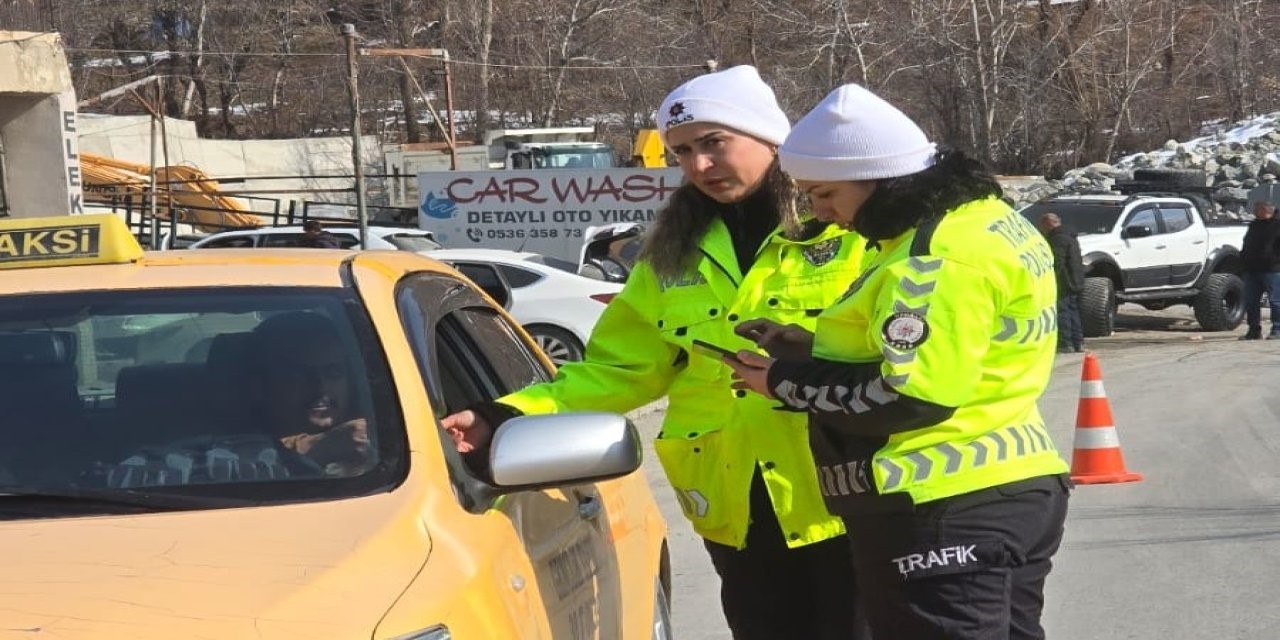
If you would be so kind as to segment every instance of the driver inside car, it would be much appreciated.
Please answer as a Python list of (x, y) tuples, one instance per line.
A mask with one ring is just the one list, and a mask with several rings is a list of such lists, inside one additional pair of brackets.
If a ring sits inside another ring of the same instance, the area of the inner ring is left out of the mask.
[(251, 338), (251, 352), (257, 360), (254, 371), (259, 378), (249, 388), (256, 415), (284, 447), (312, 463), (327, 476), (355, 476), (367, 469), (371, 456), (367, 420), (354, 413), (353, 387), (342, 341), (331, 320), (321, 314), (306, 312), (290, 312), (269, 318), (254, 329)]

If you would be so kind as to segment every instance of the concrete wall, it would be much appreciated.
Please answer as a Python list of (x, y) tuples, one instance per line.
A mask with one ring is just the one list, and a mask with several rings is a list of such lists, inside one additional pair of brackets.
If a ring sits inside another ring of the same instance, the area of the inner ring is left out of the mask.
[(3, 162), (4, 188), (9, 216), (29, 217), (83, 213), (79, 164), (75, 97), (66, 58), (58, 34), (0, 31), (0, 147), (4, 149)]
[[(216, 140), (199, 138), (193, 122), (166, 117), (164, 128), (168, 146), (168, 165), (192, 165), (212, 177), (335, 175), (352, 175), (350, 137), (271, 140)], [(151, 163), (152, 134), (151, 118), (147, 116), (112, 116), (81, 114), (79, 145), (87, 152), (143, 164)], [(355, 203), (352, 193), (289, 193), (294, 190), (342, 189), (352, 187), (353, 179), (292, 178), (284, 180), (248, 180), (244, 183), (224, 184), (222, 188), (228, 191), (274, 191), (255, 196), (281, 200), (282, 212), (286, 211), (290, 199)], [(363, 136), (361, 147), (366, 173), (381, 173), (381, 155), (376, 136)], [(274, 204), (264, 200), (245, 200), (255, 211), (269, 212)], [(165, 165), (160, 144), (161, 138), (156, 137), (156, 165)]]

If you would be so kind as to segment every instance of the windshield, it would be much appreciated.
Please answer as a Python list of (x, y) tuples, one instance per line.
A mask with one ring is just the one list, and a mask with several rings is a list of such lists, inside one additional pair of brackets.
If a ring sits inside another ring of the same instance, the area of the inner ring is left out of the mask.
[(528, 151), (523, 151), (512, 154), (513, 168), (519, 169), (572, 168), (613, 168), (615, 164), (612, 148), (605, 146), (583, 145), (581, 146), (555, 147), (535, 147)]
[(386, 365), (373, 343), (371, 325), (350, 290), (315, 288), (223, 288), (8, 296), (0, 299), (0, 403), (7, 415), (0, 424), (5, 444), (0, 449), (0, 494), (86, 495), (134, 494), (141, 489), (209, 498), (211, 507), (231, 498), (264, 502), (359, 495), (389, 486), (399, 477), (405, 444)]
[(439, 243), (435, 242), (429, 234), (419, 234), (397, 233), (384, 236), (385, 240), (400, 250), (411, 251), (415, 252), (422, 251), (441, 249), (442, 247)]
[(613, 166), (614, 162), (612, 150), (607, 148), (598, 148), (594, 149), (548, 149), (545, 160), (547, 167), (564, 168), (609, 168)]
[(1123, 207), (1104, 203), (1067, 203), (1045, 202), (1031, 205), (1021, 210), (1021, 214), (1038, 227), (1040, 217), (1047, 213), (1054, 213), (1059, 216), (1064, 226), (1078, 234), (1086, 235), (1110, 233), (1119, 219)]

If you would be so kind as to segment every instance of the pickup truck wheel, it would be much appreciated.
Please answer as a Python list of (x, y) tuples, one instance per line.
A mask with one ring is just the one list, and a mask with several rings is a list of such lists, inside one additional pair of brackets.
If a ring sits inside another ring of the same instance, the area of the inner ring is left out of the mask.
[(1210, 275), (1204, 286), (1193, 302), (1195, 316), (1203, 331), (1231, 331), (1240, 325), (1244, 317), (1243, 294), (1243, 283), (1238, 276), (1228, 273), (1216, 273)]
[(1083, 333), (1084, 337), (1103, 337), (1112, 335), (1114, 324), (1114, 318), (1116, 311), (1116, 301), (1113, 281), (1105, 277), (1089, 277), (1084, 279), (1084, 286), (1080, 296), (1080, 311)]

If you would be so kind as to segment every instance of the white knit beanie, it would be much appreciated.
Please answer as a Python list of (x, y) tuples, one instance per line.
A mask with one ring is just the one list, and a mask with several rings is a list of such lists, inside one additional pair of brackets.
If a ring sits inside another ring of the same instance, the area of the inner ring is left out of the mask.
[(781, 168), (794, 179), (814, 181), (874, 180), (908, 175), (919, 172), (933, 165), (937, 148), (910, 118), (890, 104), (859, 85), (848, 84), (834, 90), (798, 122), (779, 149)]
[(662, 103), (657, 114), (659, 133), (667, 147), (667, 134), (671, 129), (688, 123), (707, 122), (724, 125), (779, 146), (790, 131), (790, 121), (779, 106), (773, 91), (761, 78), (756, 68), (749, 65), (740, 65), (725, 70), (695, 77), (670, 92)]

